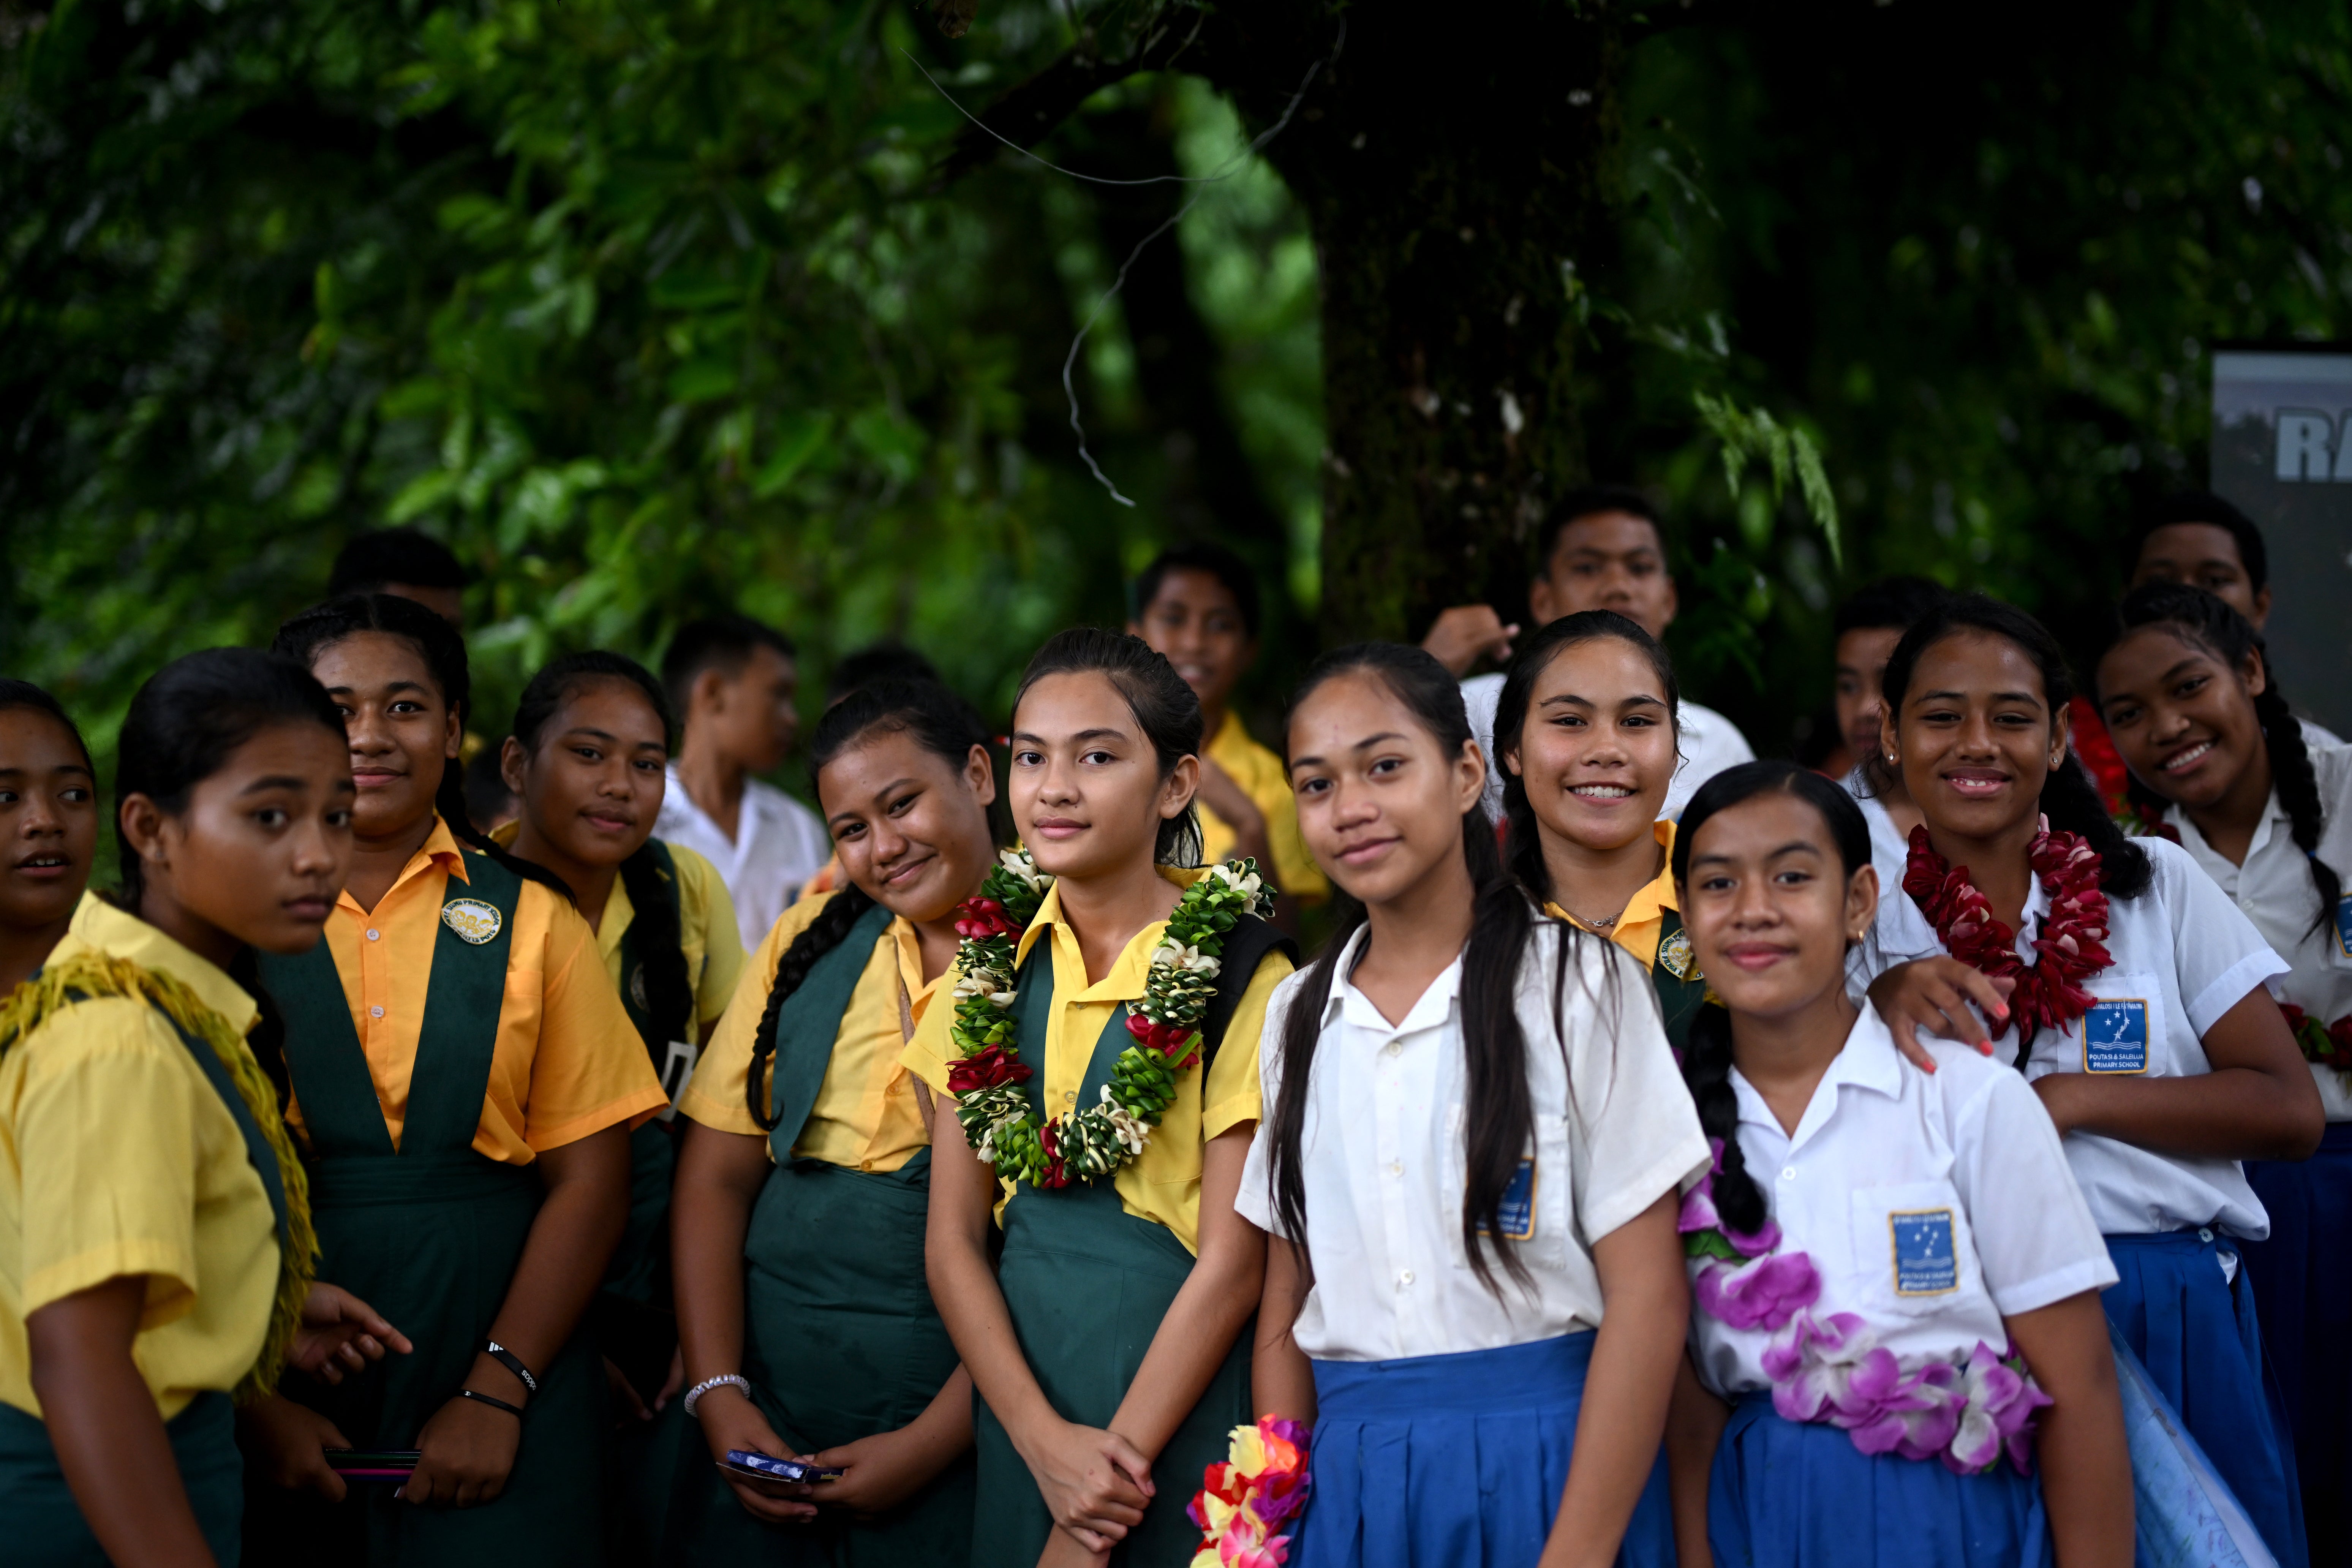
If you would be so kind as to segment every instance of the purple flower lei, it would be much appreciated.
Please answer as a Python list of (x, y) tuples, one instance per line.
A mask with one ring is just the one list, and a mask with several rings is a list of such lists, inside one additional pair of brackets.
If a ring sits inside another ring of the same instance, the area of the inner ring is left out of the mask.
[(1779, 1253), (1782, 1232), (1770, 1219), (1754, 1235), (1725, 1225), (1713, 1200), (1713, 1180), (1721, 1168), (1722, 1142), (1710, 1139), (1714, 1167), (1683, 1200), (1678, 1225), (1688, 1258), (1697, 1261), (1693, 1290), (1701, 1309), (1735, 1330), (1761, 1329), (1773, 1336), (1762, 1358), (1777, 1413), (1790, 1421), (1823, 1423), (1845, 1430), (1860, 1453), (1874, 1456), (1891, 1452), (1912, 1460), (1937, 1458), (1956, 1474), (1975, 1474), (1992, 1467), (2005, 1453), (2019, 1474), (2031, 1474), (2034, 1411), (2054, 1403), (2040, 1390), (2013, 1348), (1997, 1352), (1980, 1341), (1964, 1360), (1901, 1359), (1877, 1343), (1854, 1313), (1814, 1314), (1822, 1281), (1807, 1253)]

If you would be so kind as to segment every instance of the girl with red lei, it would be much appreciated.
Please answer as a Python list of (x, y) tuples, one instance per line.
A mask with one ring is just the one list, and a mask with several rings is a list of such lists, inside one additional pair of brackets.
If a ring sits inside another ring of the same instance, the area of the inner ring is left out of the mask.
[(2072, 681), (2055, 639), (2028, 614), (1978, 595), (1945, 605), (1908, 631), (1887, 665), (1882, 754), (1922, 809), (1900, 896), (1884, 900), (1860, 961), (1873, 999), (1900, 1037), (1919, 1027), (1958, 1038), (1984, 1037), (1970, 1004), (1990, 1020), (1990, 1046), (2027, 1075), (2062, 1135), (2069, 1163), (2122, 1277), (2104, 1296), (2109, 1320), (2196, 1436), (2283, 1565), (2306, 1562), (2293, 1449), (2263, 1354), (2241, 1247), (2268, 1235), (2269, 1220), (2240, 1162), (2307, 1157), (2323, 1130), (2319, 1100), (2264, 981), (2285, 968), (2258, 931), (2177, 844), (2123, 837), (2068, 749)]
[(2291, 1417), (2314, 1561), (2352, 1562), (2352, 1440), (2338, 1415), (2352, 1389), (2352, 906), (2343, 882), (2352, 865), (2352, 747), (2314, 741), (2278, 692), (2254, 628), (2222, 598), (2185, 584), (2151, 583), (2124, 600), (2124, 632), (2098, 665), (2098, 697), (2117, 748), (2131, 769), (2134, 804), (2206, 871), (2291, 967), (2267, 983), (2302, 1050), (2328, 1121), (2318, 1152), (2306, 1162), (2251, 1162), (2246, 1175), (2271, 1218), (2271, 1237), (2245, 1249), (2265, 1344), (2273, 1358)]

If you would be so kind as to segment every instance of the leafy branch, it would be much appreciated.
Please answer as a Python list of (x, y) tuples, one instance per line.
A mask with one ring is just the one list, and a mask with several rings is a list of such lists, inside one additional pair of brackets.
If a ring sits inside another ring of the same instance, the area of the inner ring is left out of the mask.
[(1716, 398), (1702, 391), (1693, 396), (1702, 421), (1719, 442), (1727, 485), (1736, 500), (1750, 462), (1762, 461), (1769, 470), (1775, 501), (1781, 500), (1793, 475), (1810, 513), (1823, 533), (1833, 567), (1843, 570), (1842, 537), (1837, 505), (1825, 474), (1819, 447), (1809, 433), (1795, 426), (1784, 426), (1764, 408), (1742, 409), (1731, 397)]

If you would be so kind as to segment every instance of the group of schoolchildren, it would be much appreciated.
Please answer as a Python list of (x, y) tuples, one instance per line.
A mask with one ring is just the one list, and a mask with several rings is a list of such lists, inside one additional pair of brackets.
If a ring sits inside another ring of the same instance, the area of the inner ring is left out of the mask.
[[(2019, 609), (1910, 580), (1873, 584), (1838, 616), (1839, 763), (1759, 763), (1724, 717), (1684, 700), (1660, 638), (1676, 608), (1661, 519), (1635, 491), (1566, 497), (1543, 537), (1526, 632), (1480, 605), (1446, 611), (1421, 647), (1367, 642), (1324, 655), (1291, 696), (1277, 755), (1233, 710), (1260, 627), (1249, 572), (1214, 546), (1171, 549), (1141, 576), (1128, 629), (1060, 632), (1030, 661), (1002, 737), (903, 647), (845, 660), (804, 751), (817, 814), (763, 782), (795, 743), (793, 645), (740, 617), (684, 627), (656, 675), (614, 652), (566, 655), (535, 674), (496, 743), (476, 739), (456, 564), (415, 535), (368, 535), (268, 649), (192, 654), (148, 680), (122, 720), (111, 798), (121, 882), (93, 892), (100, 782), (65, 709), (36, 686), (0, 687), (0, 1555), (21, 1563), (1276, 1565), (1960, 1565), (2344, 1561), (2351, 1355), (2352, 751), (2296, 718), (2264, 660), (2260, 535), (2212, 497), (2152, 520), (2111, 642), (2080, 689), (2050, 632)], [(2076, 752), (2122, 763), (2126, 833)], [(1320, 952), (1298, 968), (1296, 909), (1330, 900)]]

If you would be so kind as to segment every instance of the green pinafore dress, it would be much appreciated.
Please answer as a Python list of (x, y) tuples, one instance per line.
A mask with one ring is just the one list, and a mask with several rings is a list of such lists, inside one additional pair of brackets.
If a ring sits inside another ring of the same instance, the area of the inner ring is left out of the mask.
[[(753, 1384), (753, 1399), (779, 1437), (797, 1453), (812, 1453), (906, 1426), (921, 1415), (955, 1371), (959, 1358), (929, 1293), (924, 1260), (931, 1150), (920, 1150), (896, 1173), (860, 1172), (792, 1154), (824, 1084), (843, 1016), (893, 916), (878, 906), (858, 920), (839, 945), (816, 962), (778, 1013), (771, 1084), (772, 1168), (755, 1203), (745, 1239), (744, 1376)], [(897, 1510), (870, 1521), (829, 1513), (808, 1524), (769, 1525), (748, 1515), (711, 1465), (700, 1433), (688, 1425), (666, 1563), (743, 1564), (745, 1568), (925, 1568), (963, 1561), (970, 1549), (974, 1510), (972, 1460), (966, 1455)]]
[[(1066, 1420), (1108, 1428), (1195, 1260), (1193, 1255), (1167, 1226), (1126, 1213), (1112, 1181), (1104, 1180), (1045, 1192), (1021, 1184), (1006, 1205), (999, 1283), (1024, 1355), (1048, 1402)], [(1249, 1349), (1254, 1330), (1246, 1323), (1198, 1402), (1150, 1467), (1157, 1492), (1142, 1521), (1108, 1556), (1112, 1568), (1181, 1568), (1198, 1550), (1200, 1532), (1184, 1512), (1208, 1466), (1227, 1458), (1230, 1429), (1253, 1420)], [(1034, 1568), (1054, 1527), (1050, 1510), (1008, 1433), (975, 1392), (975, 1432), (980, 1501), (971, 1559), (973, 1568)], [(1213, 1042), (1265, 952), (1283, 943), (1264, 922), (1245, 919), (1228, 939), (1218, 1001), (1204, 1033)], [(1050, 952), (1041, 942), (1016, 983), (1019, 1051), (1025, 1060), (1044, 1064), (1052, 992)], [(1094, 1047), (1076, 1102), (1095, 1103), (1130, 1037), (1124, 1005), (1114, 1011)], [(1042, 1069), (1025, 1086), (1033, 1112), (1044, 1116)]]
[[(321, 1247), (320, 1276), (364, 1299), (415, 1342), (414, 1354), (392, 1354), (336, 1386), (291, 1379), (282, 1391), (324, 1414), (358, 1448), (413, 1449), (424, 1425), (462, 1388), (509, 1289), (543, 1195), (536, 1171), (484, 1158), (472, 1146), (488, 1088), (520, 879), (488, 858), (468, 857), (467, 898), (493, 904), (500, 917), (496, 933), (477, 943), (440, 922), (400, 1148), (394, 1148), (327, 942), (299, 957), (264, 960), (264, 978), (288, 1020), (287, 1060), (310, 1146), (313, 1215)], [(265, 1528), (248, 1532), (248, 1556), (259, 1562), (394, 1568), (592, 1568), (604, 1560), (598, 1489), (600, 1435), (606, 1413), (601, 1371), (585, 1333), (578, 1333), (549, 1364), (532, 1369), (540, 1383), (521, 1420), (520, 1444), (503, 1492), (492, 1502), (469, 1509), (422, 1508), (395, 1499), (389, 1484), (357, 1484), (340, 1506), (273, 1491)]]
[(1690, 1026), (1706, 1002), (1707, 984), (1696, 964), (1690, 940), (1676, 910), (1661, 910), (1662, 921), (1658, 947), (1650, 973), (1670, 1045), (1679, 1056), (1685, 1047)]
[[(68, 1489), (44, 1422), (11, 1405), (0, 1405), (0, 1527), (8, 1544), (0, 1559), (21, 1568), (107, 1568), (109, 1561)], [(243, 1474), (229, 1394), (212, 1390), (197, 1396), (164, 1426), (177, 1470), (201, 1531), (216, 1561), (226, 1568), (236, 1568), (239, 1546)], [(286, 1195), (276, 1156), (215, 1049), (159, 1010), (178, 1034), (235, 1121), (271, 1205), (281, 1249), (290, 1245)]]

